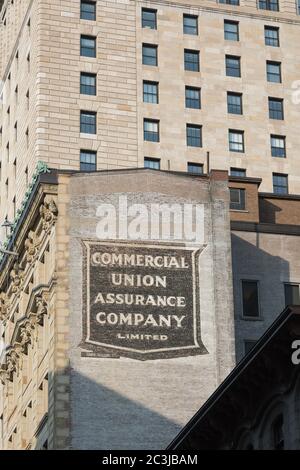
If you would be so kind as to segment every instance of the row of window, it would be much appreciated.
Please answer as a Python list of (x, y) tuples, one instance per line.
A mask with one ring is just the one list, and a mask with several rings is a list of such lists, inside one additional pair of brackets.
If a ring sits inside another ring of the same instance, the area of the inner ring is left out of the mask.
[[(261, 317), (260, 316), (259, 287), (259, 282), (255, 280), (242, 280), (242, 306), (243, 310), (242, 312), (244, 317), (253, 318)], [(284, 283), (285, 305), (299, 305), (300, 303), (299, 284)]]

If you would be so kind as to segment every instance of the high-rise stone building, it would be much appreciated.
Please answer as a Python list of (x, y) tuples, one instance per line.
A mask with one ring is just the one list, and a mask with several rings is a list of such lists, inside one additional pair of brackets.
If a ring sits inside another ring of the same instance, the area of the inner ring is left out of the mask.
[(62, 169), (110, 169), (149, 166), (178, 171), (207, 172), (206, 153), (210, 152), (210, 167), (230, 170), (235, 174), (262, 177), (262, 191), (278, 190), (278, 176), (282, 186), (279, 190), (296, 194), (300, 192), (300, 168), (297, 154), (300, 142), (297, 123), (299, 119), (299, 87), (298, 78), (300, 67), (298, 44), (300, 21), (298, 5), (294, 0), (210, 0), (145, 2), (132, 0), (91, 1), (1, 0), (0, 50), (1, 98), (1, 218), (7, 214), (12, 219), (14, 210), (18, 210), (28, 182), (38, 161), (44, 161), (51, 167)]

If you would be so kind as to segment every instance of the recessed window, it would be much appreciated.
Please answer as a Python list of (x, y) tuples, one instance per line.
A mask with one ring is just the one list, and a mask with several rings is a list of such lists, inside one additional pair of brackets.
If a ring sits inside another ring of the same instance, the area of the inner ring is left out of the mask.
[(300, 297), (299, 284), (289, 284), (287, 282), (284, 286), (285, 298), (285, 304), (288, 305), (300, 305)]
[(264, 30), (265, 32), (265, 45), (271, 46), (274, 47), (279, 47), (279, 28), (277, 27), (265, 26)]
[(80, 42), (80, 55), (82, 56), (95, 58), (96, 56), (96, 37), (92, 36), (81, 35)]
[(228, 113), (241, 115), (243, 114), (242, 103), (242, 94), (240, 93), (231, 92), (227, 92), (227, 105)]
[(15, 142), (17, 142), (18, 138), (18, 124), (16, 121), (14, 127), (15, 138)]
[(190, 124), (187, 124), (186, 128), (187, 142), (187, 146), (196, 147), (202, 147), (202, 126)]
[(143, 65), (157, 66), (158, 64), (157, 53), (157, 49), (158, 49), (156, 45), (143, 44), (142, 49), (142, 61)]
[(267, 61), (267, 81), (277, 83), (281, 83), (281, 63), (279, 62)]
[(80, 93), (83, 94), (96, 96), (96, 74), (81, 72), (80, 77)]
[(235, 21), (224, 20), (224, 38), (227, 40), (235, 41), (239, 41), (239, 23)]
[(284, 174), (277, 173), (273, 173), (273, 192), (276, 194), (288, 194), (288, 175)]
[(246, 169), (236, 168), (230, 168), (230, 175), (236, 177), (246, 177)]
[(185, 91), (185, 102), (186, 108), (199, 109), (201, 108), (200, 88), (186, 86)]
[(233, 152), (238, 152), (243, 153), (244, 151), (244, 131), (234, 130), (229, 130), (229, 150)]
[(300, 12), (300, 0), (296, 0), (296, 7), (297, 13), (299, 16)]
[(186, 71), (190, 71), (199, 72), (200, 68), (199, 51), (185, 49), (184, 52), (184, 67)]
[(159, 142), (159, 121), (157, 120), (144, 119), (144, 140), (146, 141), (155, 142)]
[(259, 0), (259, 9), (274, 11), (279, 11), (279, 1), (277, 0)]
[(96, 19), (96, 1), (81, 0), (80, 14), (80, 18), (82, 19), (95, 21)]
[(148, 81), (144, 81), (143, 84), (143, 101), (146, 103), (158, 104), (159, 100), (158, 93), (158, 83), (156, 82)]
[(203, 164), (194, 163), (192, 162), (188, 162), (187, 169), (189, 174), (190, 173), (196, 175), (202, 175), (203, 173)]
[(232, 5), (239, 6), (240, 2), (239, 4), (239, 0), (219, 0), (219, 3), (222, 4), (227, 4)]
[(273, 135), (271, 135), (271, 153), (272, 157), (286, 158), (286, 140), (285, 136)]
[(96, 134), (96, 112), (86, 111), (81, 111), (80, 114), (80, 131), (81, 133), (92, 134)]
[(97, 167), (96, 163), (97, 155), (95, 151), (85, 150), (81, 150), (80, 153), (80, 170), (83, 171), (87, 172), (92, 171), (96, 171)]
[(248, 317), (259, 317), (259, 308), (258, 285), (258, 281), (250, 280), (242, 280), (242, 292), (243, 312), (243, 316)]
[(240, 57), (236, 56), (234, 56), (226, 55), (225, 61), (226, 63), (226, 75), (229, 76), (235, 77), (239, 77), (241, 76), (241, 72)]
[(156, 30), (157, 28), (157, 11), (153, 9), (149, 9), (143, 8), (142, 11), (142, 28), (146, 28)]
[(145, 157), (144, 160), (144, 168), (147, 168), (159, 170), (160, 168), (160, 159)]
[(184, 34), (194, 35), (198, 35), (198, 17), (194, 15), (183, 14), (183, 30)]
[(273, 98), (269, 97), (268, 100), (269, 111), (269, 115), (270, 119), (282, 120), (284, 119), (283, 104), (283, 99)]
[(245, 210), (246, 208), (245, 195), (245, 189), (235, 188), (230, 188), (230, 209), (233, 210)]

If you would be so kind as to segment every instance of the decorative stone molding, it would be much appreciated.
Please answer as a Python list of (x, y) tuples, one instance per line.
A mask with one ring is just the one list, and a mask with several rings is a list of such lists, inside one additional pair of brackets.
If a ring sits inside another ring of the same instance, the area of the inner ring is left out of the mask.
[(56, 204), (53, 198), (48, 201), (45, 199), (44, 203), (41, 205), (40, 210), (40, 215), (43, 221), (43, 229), (47, 232), (48, 232), (57, 219), (58, 211)]
[(13, 268), (10, 274), (10, 277), (12, 281), (12, 292), (14, 293), (18, 292), (21, 286), (23, 278), (24, 278), (24, 272), (21, 268), (19, 264), (18, 262), (14, 263)]
[(9, 312), (9, 302), (7, 294), (5, 292), (1, 292), (0, 295), (0, 319), (1, 321), (5, 321), (7, 319)]
[(30, 231), (24, 245), (26, 254), (25, 253), (25, 258), (28, 263), (33, 263), (35, 259), (38, 254), (38, 249), (41, 244), (41, 240), (40, 239), (35, 232), (31, 231)]

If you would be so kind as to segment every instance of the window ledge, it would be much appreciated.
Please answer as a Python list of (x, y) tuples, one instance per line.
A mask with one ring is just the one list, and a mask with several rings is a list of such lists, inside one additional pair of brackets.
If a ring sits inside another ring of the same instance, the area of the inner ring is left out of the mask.
[(248, 213), (251, 211), (247, 210), (234, 209), (230, 209), (230, 212), (235, 212), (244, 213)]
[(86, 139), (90, 139), (97, 140), (97, 134), (81, 133), (80, 134), (80, 138)]

